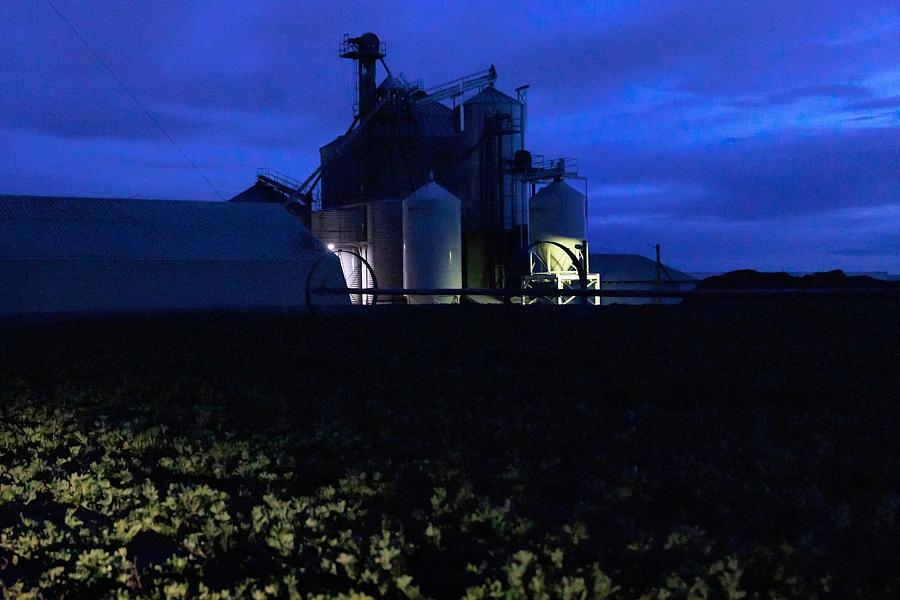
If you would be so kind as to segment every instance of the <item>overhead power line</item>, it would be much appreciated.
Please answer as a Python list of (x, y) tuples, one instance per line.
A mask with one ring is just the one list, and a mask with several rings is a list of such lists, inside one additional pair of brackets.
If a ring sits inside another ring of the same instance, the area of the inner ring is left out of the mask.
[(162, 134), (183, 157), (209, 186), (221, 200), (226, 200), (216, 187), (199, 167), (176, 142), (173, 138), (162, 126), (149, 110), (110, 67), (64, 15), (51, 0), (45, 1), (103, 67), (114, 79), (125, 92), (143, 111), (149, 119)]

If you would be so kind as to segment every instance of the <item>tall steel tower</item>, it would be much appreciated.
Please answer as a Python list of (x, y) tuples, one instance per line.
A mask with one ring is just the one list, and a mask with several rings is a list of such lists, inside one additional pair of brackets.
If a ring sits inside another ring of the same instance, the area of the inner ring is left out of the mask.
[(369, 32), (357, 37), (350, 37), (346, 34), (340, 46), (340, 57), (349, 59), (356, 60), (358, 65), (358, 107), (357, 116), (364, 119), (374, 107), (376, 102), (376, 61), (383, 59), (386, 55), (385, 46), (374, 33)]

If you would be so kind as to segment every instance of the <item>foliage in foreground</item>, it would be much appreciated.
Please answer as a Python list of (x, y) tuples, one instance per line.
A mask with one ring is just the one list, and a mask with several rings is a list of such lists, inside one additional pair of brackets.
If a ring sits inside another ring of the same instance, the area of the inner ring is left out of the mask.
[[(407, 568), (418, 560), (433, 560), (430, 568), (443, 568), (441, 554), (464, 546), (468, 558), (460, 575), (472, 581), (465, 591), (467, 598), (514, 597), (610, 598), (621, 590), (596, 563), (578, 564), (578, 548), (590, 535), (582, 523), (566, 524), (556, 534), (533, 535), (534, 524), (516, 514), (509, 498), (501, 506), (475, 495), (469, 486), (432, 487), (428, 498), (403, 518), (390, 515), (383, 505), (396, 493), (380, 472), (349, 474), (306, 495), (290, 495), (296, 466), (285, 449), (289, 439), (250, 443), (200, 432), (200, 442), (173, 435), (164, 427), (124, 422), (111, 427), (101, 419), (85, 427), (74, 412), (15, 406), (4, 411), (0, 437), (3, 520), (0, 546), (3, 550), (4, 591), (8, 596), (51, 595), (145, 595), (162, 598), (203, 597), (300, 597), (300, 590), (419, 597), (423, 595)], [(647, 597), (742, 598), (743, 560), (712, 556), (702, 531), (674, 531), (664, 540), (643, 539), (621, 550), (639, 559), (652, 551), (677, 557), (685, 547), (696, 552), (701, 561), (685, 574), (670, 573), (658, 589), (641, 590)], [(778, 577), (788, 591), (827, 591), (827, 578), (811, 583), (786, 572)], [(791, 548), (781, 548), (778, 559), (790, 558)]]
[[(716, 331), (702, 331), (703, 342), (658, 349), (637, 328), (622, 341), (640, 348), (642, 357), (606, 355), (605, 378), (596, 371), (555, 398), (535, 383), (528, 394), (502, 395), (516, 383), (495, 377), (526, 378), (533, 363), (496, 339), (491, 372), (479, 371), (477, 357), (434, 364), (433, 347), (417, 356), (411, 342), (392, 342), (407, 352), (394, 359), (372, 355), (383, 369), (379, 380), (320, 382), (330, 368), (307, 357), (306, 366), (273, 378), (273, 356), (303, 337), (322, 354), (347, 352), (349, 330), (285, 332), (285, 324), (247, 324), (245, 334), (235, 335), (232, 321), (219, 328), (207, 324), (179, 335), (200, 345), (186, 349), (145, 330), (150, 346), (133, 348), (133, 330), (107, 332), (94, 343), (80, 337), (78, 355), (59, 347), (52, 358), (37, 342), (8, 366), (0, 406), (0, 591), (5, 597), (294, 598), (320, 597), (615, 598), (789, 598), (889, 596), (898, 592), (898, 455), (892, 378), (846, 402), (840, 393), (894, 358), (880, 347), (859, 356), (839, 348), (850, 330), (828, 339), (752, 337), (732, 343), (756, 348), (755, 368), (735, 362)], [(574, 392), (589, 381), (607, 393), (579, 399)], [(557, 340), (563, 360), (591, 360), (561, 349), (571, 330)], [(278, 360), (301, 365), (289, 352)]]

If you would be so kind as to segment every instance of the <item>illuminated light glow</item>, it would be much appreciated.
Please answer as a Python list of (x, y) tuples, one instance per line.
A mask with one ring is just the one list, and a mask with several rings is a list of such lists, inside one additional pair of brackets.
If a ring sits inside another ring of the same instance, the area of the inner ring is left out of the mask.
[(333, 251), (335, 250), (335, 246), (333, 243), (329, 243), (328, 245), (327, 243), (327, 248), (329, 251)]

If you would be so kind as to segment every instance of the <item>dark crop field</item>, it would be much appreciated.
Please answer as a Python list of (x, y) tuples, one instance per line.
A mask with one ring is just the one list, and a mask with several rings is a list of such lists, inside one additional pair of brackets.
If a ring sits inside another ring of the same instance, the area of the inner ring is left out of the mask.
[(6, 597), (284, 598), (385, 596), (403, 598), (900, 598), (900, 302), (860, 300), (530, 310), (514, 307), (440, 307), (311, 317), (276, 315), (219, 315), (6, 323), (0, 326), (0, 593)]

